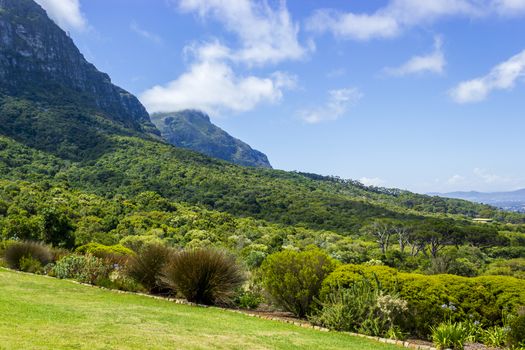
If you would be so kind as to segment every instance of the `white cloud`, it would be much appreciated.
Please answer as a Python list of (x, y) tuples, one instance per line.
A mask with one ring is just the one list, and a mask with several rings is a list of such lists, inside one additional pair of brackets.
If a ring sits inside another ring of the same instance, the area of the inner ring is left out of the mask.
[(380, 178), (377, 177), (373, 178), (363, 177), (358, 180), (363, 184), (363, 185), (368, 186), (382, 187), (386, 185), (386, 181)]
[(517, 188), (522, 187), (523, 179), (515, 177), (495, 174), (485, 169), (479, 168), (474, 168), (469, 174), (457, 174), (452, 176), (442, 184), (446, 186), (441, 189), (446, 191), (455, 190), (474, 190), (489, 191), (500, 190), (506, 188)]
[(134, 32), (143, 38), (148, 40), (158, 45), (163, 43), (161, 42), (163, 42), (161, 38), (157, 35), (140, 27), (136, 22), (132, 21), (130, 25), (130, 30)]
[(494, 0), (494, 4), (498, 12), (504, 15), (511, 16), (520, 15), (525, 13), (525, 0)]
[(512, 179), (502, 176), (490, 173), (486, 170), (485, 169), (475, 168), (473, 171), (474, 175), (481, 181), (484, 183), (489, 184), (500, 184), (507, 183), (512, 181)]
[(348, 112), (349, 108), (362, 98), (362, 93), (356, 88), (346, 88), (342, 89), (332, 90), (328, 91), (329, 98), (325, 105), (321, 107), (300, 111), (299, 115), (306, 123), (313, 124), (320, 123), (320, 122), (336, 120)]
[(320, 33), (328, 32), (340, 38), (359, 40), (365, 40), (397, 37), (404, 31), (414, 26), (425, 25), (449, 17), (458, 17), (475, 18), (484, 17), (496, 14), (505, 16), (525, 13), (525, 0), (391, 0), (388, 4), (372, 13), (357, 13), (323, 9), (317, 11), (307, 20), (307, 28), (312, 31)]
[(293, 22), (284, 2), (280, 2), (280, 6), (274, 9), (268, 5), (266, 1), (258, 2), (247, 0), (172, 0), (182, 12), (195, 12), (203, 19), (212, 18), (220, 23), (237, 38), (236, 47), (232, 48), (217, 39), (204, 42), (195, 42), (185, 47), (184, 53), (190, 62), (188, 70), (176, 79), (162, 86), (157, 85), (141, 94), (141, 100), (150, 112), (171, 111), (187, 108), (203, 109), (209, 113), (220, 113), (224, 111), (243, 112), (248, 111), (263, 103), (275, 103), (281, 100), (286, 89), (293, 89), (296, 85), (296, 77), (284, 72), (275, 72), (264, 77), (247, 73), (243, 75), (236, 73), (237, 65), (242, 64), (249, 68), (256, 65), (274, 64), (287, 60), (294, 60), (303, 58), (311, 48), (301, 46), (298, 40), (299, 26)]
[(78, 30), (84, 30), (87, 26), (87, 22), (80, 9), (80, 4), (79, 0), (35, 0), (38, 4), (44, 8), (48, 14), (62, 29), (67, 30), (73, 29)]
[(493, 68), (488, 74), (482, 77), (462, 82), (449, 91), (450, 96), (458, 103), (469, 103), (484, 101), (493, 90), (510, 90), (515, 86), (517, 81), (525, 75), (525, 49), (521, 52)]
[(447, 180), (447, 184), (451, 185), (455, 185), (464, 184), (466, 179), (465, 177), (458, 174), (454, 175)]
[(149, 112), (172, 111), (189, 108), (201, 109), (209, 113), (220, 113), (224, 110), (242, 112), (250, 110), (260, 103), (274, 103), (279, 101), (282, 97), (284, 89), (293, 87), (295, 79), (283, 73), (278, 72), (267, 78), (262, 78), (254, 76), (237, 76), (227, 64), (217, 61), (202, 61), (192, 65), (188, 71), (176, 79), (163, 86), (155, 86), (143, 93), (140, 98), (147, 108)]
[(385, 68), (386, 73), (395, 76), (403, 76), (412, 74), (431, 73), (441, 74), (443, 73), (446, 62), (442, 49), (442, 40), (438, 35), (434, 40), (434, 50), (432, 53), (425, 55), (413, 57), (399, 67), (393, 68)]
[[(221, 50), (223, 57), (238, 62), (253, 64), (277, 63), (286, 60), (294, 60), (303, 58), (314, 47), (310, 46), (303, 46), (298, 39), (299, 26), (293, 22), (284, 2), (280, 2), (278, 8), (274, 9), (269, 6), (266, 1), (258, 2), (247, 0), (179, 0), (178, 4), (180, 9), (185, 12), (196, 12), (203, 18), (211, 17), (223, 24), (227, 30), (235, 34), (240, 42), (240, 48), (236, 50)], [(217, 48), (217, 44), (212, 44), (211, 47)]]

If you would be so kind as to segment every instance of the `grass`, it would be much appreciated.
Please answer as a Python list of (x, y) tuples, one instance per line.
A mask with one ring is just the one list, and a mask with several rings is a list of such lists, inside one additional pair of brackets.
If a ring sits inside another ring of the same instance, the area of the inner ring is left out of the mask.
[(345, 349), (392, 350), (401, 348), (339, 333), (327, 333), (278, 322), (260, 319), (219, 309), (188, 306), (138, 295), (122, 294), (75, 284), (67, 281), (35, 275), (23, 274), (0, 268), (0, 349), (191, 349)]

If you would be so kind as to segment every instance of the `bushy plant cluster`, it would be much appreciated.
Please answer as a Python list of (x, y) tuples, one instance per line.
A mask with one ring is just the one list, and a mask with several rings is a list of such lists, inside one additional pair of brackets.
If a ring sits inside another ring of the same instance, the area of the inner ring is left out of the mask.
[(339, 288), (326, 295), (319, 311), (311, 317), (311, 321), (316, 324), (333, 329), (347, 331), (358, 332), (375, 336), (391, 336), (397, 338), (402, 336), (399, 326), (404, 313), (407, 311), (407, 303), (396, 295), (392, 294), (385, 294), (377, 280), (371, 281), (364, 278), (346, 288)]
[(502, 325), (503, 320), (502, 316), (506, 310), (514, 310), (525, 302), (525, 282), (519, 279), (496, 276), (484, 276), (471, 278), (449, 275), (424, 275), (398, 272), (397, 270), (383, 266), (342, 265), (324, 280), (322, 295), (327, 295), (331, 291), (341, 287), (347, 287), (364, 277), (371, 278), (375, 275), (387, 291), (397, 291), (400, 297), (408, 302), (407, 326), (410, 333), (424, 337), (428, 335), (430, 326), (438, 324), (444, 320), (459, 321), (470, 319), (476, 320), (487, 326)]
[(173, 290), (182, 295), (189, 301), (204, 304), (220, 304), (222, 305), (229, 304), (233, 297), (237, 288), (245, 281), (245, 277), (234, 257), (220, 250), (203, 248), (199, 249), (185, 250), (176, 252), (172, 255), (163, 270), (163, 277), (165, 281)]
[(4, 259), (8, 267), (14, 269), (32, 273), (41, 272), (45, 266), (53, 262), (53, 253), (52, 248), (42, 243), (28, 241), (12, 242), (8, 242), (3, 252)]
[(314, 301), (319, 295), (323, 281), (336, 267), (336, 262), (325, 253), (318, 249), (311, 249), (301, 252), (286, 250), (268, 256), (261, 266), (261, 272), (264, 286), (274, 301), (286, 310), (291, 312), (300, 317), (304, 317), (311, 312), (314, 305)]
[(162, 281), (163, 271), (173, 252), (166, 246), (158, 244), (150, 244), (142, 247), (138, 253), (133, 255), (128, 261), (125, 270), (128, 276), (129, 276), (139, 283), (149, 292), (155, 294), (165, 292), (169, 292), (167, 285)]
[(111, 271), (112, 271), (112, 267), (110, 266), (101, 259), (91, 255), (83, 255), (71, 254), (60, 259), (52, 269), (52, 274), (57, 277), (63, 279), (73, 279), (83, 283), (96, 284), (108, 278)]

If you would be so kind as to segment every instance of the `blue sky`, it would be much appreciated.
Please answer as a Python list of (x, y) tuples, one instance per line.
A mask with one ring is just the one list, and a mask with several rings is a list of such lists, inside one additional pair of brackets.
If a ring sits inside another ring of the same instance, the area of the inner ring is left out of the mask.
[(498, 191), (525, 187), (525, 164), (523, 160), (525, 121), (525, 0), (283, 0), (37, 0), (60, 26), (68, 31), (86, 58), (112, 77), (115, 83), (137, 95), (150, 112), (194, 108), (203, 109), (211, 115), (213, 122), (267, 155), (275, 169), (299, 170), (360, 180), (364, 183), (423, 192), (463, 190)]

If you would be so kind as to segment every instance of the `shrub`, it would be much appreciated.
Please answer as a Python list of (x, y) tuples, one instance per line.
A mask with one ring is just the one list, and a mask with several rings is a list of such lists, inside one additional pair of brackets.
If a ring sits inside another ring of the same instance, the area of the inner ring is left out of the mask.
[(116, 289), (125, 291), (136, 292), (143, 292), (144, 290), (141, 285), (131, 278), (125, 274), (120, 270), (113, 270), (107, 278), (99, 278), (96, 282), (96, 286), (104, 287), (110, 289)]
[(208, 305), (215, 304), (228, 304), (234, 295), (235, 291), (243, 282), (245, 278), (241, 270), (234, 257), (222, 251), (211, 248), (202, 248), (193, 250), (184, 250), (173, 254), (169, 261), (164, 269), (164, 279), (168, 285), (182, 295), (189, 301)]
[(434, 343), (438, 349), (463, 349), (468, 337), (468, 333), (466, 329), (462, 323), (446, 322), (442, 323), (436, 327), (431, 329), (432, 333), (432, 339)]
[(22, 271), (32, 273), (41, 273), (43, 269), (43, 267), (41, 263), (37, 260), (30, 256), (24, 256), (20, 259), (19, 263), (20, 267), (19, 269)]
[(333, 271), (336, 265), (335, 261), (322, 251), (317, 249), (300, 252), (287, 250), (269, 255), (263, 263), (261, 267), (261, 271), (263, 284), (266, 290), (272, 298), (278, 305), (300, 317), (303, 317), (312, 311), (313, 301), (319, 294), (323, 280)]
[(488, 328), (482, 331), (481, 340), (485, 345), (493, 347), (500, 347), (504, 346), (507, 338), (507, 330), (503, 327), (496, 326)]
[(334, 330), (359, 332), (375, 336), (390, 334), (390, 336), (395, 338), (402, 337), (398, 321), (407, 307), (407, 303), (395, 295), (388, 295), (383, 292), (380, 285), (376, 279), (375, 286), (370, 280), (363, 278), (347, 288), (340, 288), (327, 295), (325, 301), (321, 303), (322, 309), (315, 315), (309, 319), (314, 323)]
[(129, 276), (139, 283), (147, 290), (151, 293), (161, 293), (166, 287), (162, 280), (162, 272), (170, 255), (171, 250), (165, 246), (154, 244), (143, 247), (138, 254), (132, 256), (128, 262), (125, 270), (128, 276)]
[(102, 259), (89, 255), (80, 255), (72, 254), (64, 257), (56, 263), (52, 271), (53, 275), (62, 279), (74, 279), (83, 283), (95, 284), (100, 280), (108, 277), (112, 269), (111, 267), (104, 263)]
[(122, 264), (126, 261), (126, 259), (135, 254), (132, 250), (123, 246), (119, 244), (108, 246), (98, 243), (89, 243), (79, 247), (76, 250), (77, 253), (93, 255), (93, 256), (110, 261), (113, 263)]
[(525, 279), (525, 258), (518, 258), (520, 259), (502, 260), (496, 261), (490, 264), (487, 268), (486, 275), (495, 275), (512, 276), (518, 278)]
[(120, 240), (119, 244), (127, 248), (128, 248), (137, 253), (141, 251), (146, 246), (155, 244), (158, 245), (162, 245), (163, 243), (162, 239), (154, 235), (133, 235), (124, 237)]
[(32, 269), (36, 267), (35, 263), (40, 264), (40, 268), (52, 262), (53, 256), (49, 247), (41, 243), (26, 241), (20, 242), (11, 242), (5, 249), (4, 254), (4, 258), (9, 268), (20, 270), (23, 267), (27, 269)]
[(512, 347), (525, 347), (525, 307), (522, 307), (518, 313), (516, 317), (511, 318), (508, 325), (509, 329), (507, 336), (508, 345)]
[(239, 307), (245, 309), (257, 309), (264, 300), (261, 294), (253, 291), (247, 290), (242, 290), (236, 294), (234, 301), (234, 304)]

